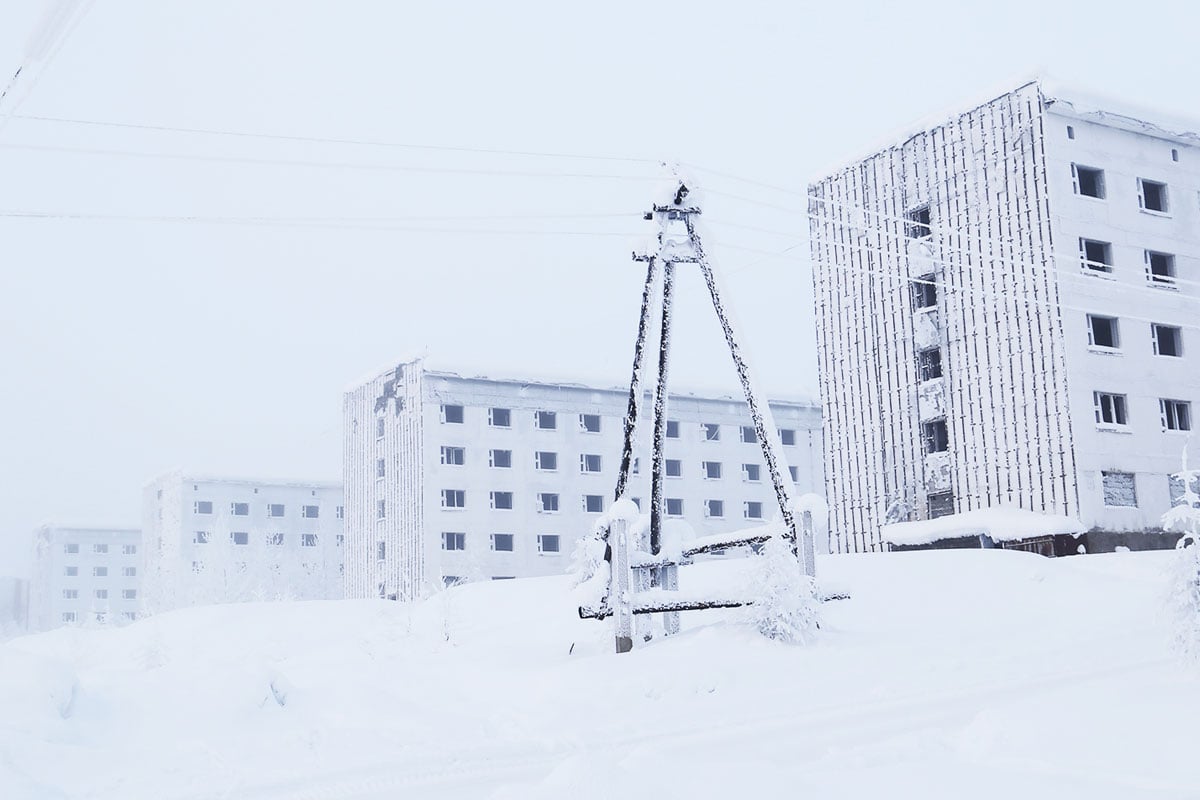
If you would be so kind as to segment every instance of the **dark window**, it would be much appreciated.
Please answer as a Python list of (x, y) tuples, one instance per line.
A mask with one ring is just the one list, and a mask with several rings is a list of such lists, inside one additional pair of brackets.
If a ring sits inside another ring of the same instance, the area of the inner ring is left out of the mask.
[(490, 493), (491, 505), (492, 509), (509, 510), (513, 509), (513, 492), (509, 491), (494, 491)]
[(1169, 211), (1167, 187), (1165, 183), (1144, 179), (1139, 179), (1139, 202), (1142, 209), (1156, 212), (1165, 213)]
[(1080, 254), (1083, 268), (1091, 271), (1109, 273), (1113, 272), (1113, 264), (1111, 244), (1107, 242), (1080, 238)]
[(491, 544), (492, 550), (497, 551), (509, 552), (513, 551), (513, 544), (514, 538), (513, 534), (495, 533), (491, 535)]
[(377, 542), (377, 560), (381, 561), (385, 560), (386, 556), (386, 542)]
[(301, 547), (316, 547), (318, 543), (318, 536), (314, 533), (306, 533), (301, 535)]
[(464, 410), (462, 405), (451, 405), (443, 404), (441, 408), (443, 422), (448, 423), (460, 424), (464, 422)]
[(932, 519), (944, 516), (948, 516), (955, 513), (955, 502), (953, 493), (949, 491), (934, 493), (927, 496), (928, 517)]
[(1161, 286), (1175, 286), (1176, 269), (1175, 264), (1175, 256), (1171, 254), (1146, 250), (1145, 255), (1147, 278), (1150, 283)]
[(539, 429), (548, 430), (552, 430), (556, 429), (556, 412), (548, 411), (537, 411), (535, 414), (535, 426)]
[(585, 495), (583, 504), (585, 512), (592, 513), (603, 513), (604, 509), (604, 495)]
[(539, 470), (550, 471), (557, 470), (557, 453), (548, 451), (539, 451), (535, 453), (535, 468)]
[(761, 480), (761, 465), (757, 464), (743, 464), (743, 472), (745, 480), (751, 482), (757, 482)]
[(702, 467), (705, 479), (720, 479), (722, 475), (722, 466), (720, 462), (715, 462), (707, 461), (702, 463)]
[(667, 477), (681, 477), (681, 461), (677, 459), (664, 459), (664, 472)]
[(1190, 416), (1190, 403), (1185, 401), (1166, 399), (1160, 399), (1160, 412), (1164, 430), (1191, 431)]
[(680, 498), (665, 498), (665, 513), (669, 516), (683, 516), (683, 500)]
[(304, 518), (315, 519), (319, 517), (319, 506), (313, 505), (304, 505), (302, 508), (302, 517)]
[(757, 438), (755, 428), (752, 426), (741, 426), (740, 433), (742, 442), (749, 443), (757, 443)]
[(936, 284), (934, 275), (926, 275), (912, 281), (911, 285), (913, 306), (914, 310), (936, 307), (938, 299), (938, 288)]
[(512, 464), (512, 450), (490, 450), (489, 462), (490, 466), (496, 468), (511, 468)]
[(719, 441), (720, 437), (720, 428), (719, 424), (713, 423), (701, 423), (705, 441)]
[(538, 551), (544, 553), (556, 553), (560, 552), (560, 536), (556, 534), (543, 534), (538, 536)]
[(268, 504), (267, 507), (268, 517), (272, 517), (279, 518), (285, 516), (285, 508), (284, 504)]
[(782, 444), (786, 446), (794, 446), (796, 443), (796, 435), (794, 429), (779, 429)]
[(538, 493), (538, 507), (541, 512), (555, 512), (559, 511), (559, 495), (556, 493)]
[(1120, 347), (1118, 318), (1095, 315), (1088, 315), (1088, 337), (1089, 345), (1098, 347), (1111, 348), (1115, 349)]
[(948, 436), (946, 420), (936, 420), (923, 423), (922, 429), (925, 452), (929, 453), (944, 452), (948, 450)]
[(443, 489), (441, 493), (442, 499), (441, 504), (443, 508), (465, 508), (465, 490)]
[(1157, 355), (1177, 357), (1182, 356), (1181, 329), (1173, 326), (1154, 324), (1152, 326), (1154, 345), (1154, 351)]
[(211, 501), (194, 501), (194, 513), (199, 514), (213, 514), (213, 505)]
[(722, 518), (724, 514), (723, 500), (710, 499), (705, 501), (705, 513), (706, 517), (715, 518)]
[(465, 464), (465, 448), (461, 447), (445, 446), (441, 446), (441, 463), (444, 465), (452, 465), (461, 466)]
[(582, 473), (597, 473), (601, 471), (601, 456), (598, 454), (581, 454), (580, 459), (580, 468)]
[(498, 427), (507, 428), (511, 427), (511, 410), (507, 408), (489, 408), (489, 424), (494, 427)]
[(597, 433), (601, 432), (601, 419), (600, 415), (594, 414), (580, 414), (580, 421), (581, 429), (586, 432)]
[(790, 478), (793, 483), (798, 482), (798, 466), (789, 466), (788, 469)]
[(235, 516), (249, 516), (249, 503), (241, 503), (235, 502), (231, 504), (231, 514)]
[(919, 351), (917, 355), (920, 380), (925, 381), (943, 377), (942, 364), (940, 349), (935, 347)]
[(381, 416), (376, 418), (376, 434), (377, 438), (383, 437), (385, 433), (385, 418)]
[(679, 425), (678, 421), (668, 420), (665, 427), (665, 438), (679, 438)]
[(1124, 395), (1100, 392), (1094, 392), (1094, 410), (1097, 424), (1118, 425), (1127, 425), (1126, 400)]
[(1072, 164), (1075, 192), (1080, 195), (1103, 199), (1105, 194), (1104, 170)]
[(1072, 140), (1075, 138), (1075, 134), (1073, 126), (1066, 126), (1067, 137)]
[(230, 534), (232, 543), (239, 546), (248, 545), (249, 533), (244, 531), (235, 531)]
[(763, 515), (763, 504), (759, 501), (747, 501), (744, 505), (744, 517), (748, 519), (762, 519)]
[(461, 551), (465, 549), (465, 533), (459, 532), (442, 532), (442, 550), (454, 550)]
[(906, 213), (906, 230), (908, 238), (923, 238), (931, 235), (931, 221), (930, 208), (927, 204), (913, 209)]

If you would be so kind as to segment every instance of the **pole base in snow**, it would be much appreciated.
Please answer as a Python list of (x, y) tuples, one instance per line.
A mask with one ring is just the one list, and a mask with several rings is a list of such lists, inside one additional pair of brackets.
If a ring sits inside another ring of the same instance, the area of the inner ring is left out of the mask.
[(616, 639), (616, 653), (620, 654), (632, 651), (633, 647), (632, 637), (617, 636)]

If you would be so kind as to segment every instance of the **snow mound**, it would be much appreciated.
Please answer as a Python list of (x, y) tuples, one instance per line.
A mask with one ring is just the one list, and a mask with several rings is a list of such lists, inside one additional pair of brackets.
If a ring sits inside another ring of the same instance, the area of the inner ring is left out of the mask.
[(898, 523), (882, 526), (882, 536), (884, 541), (894, 545), (922, 545), (945, 539), (985, 536), (995, 541), (1012, 541), (1054, 535), (1080, 535), (1087, 530), (1076, 518), (1060, 515), (1049, 515), (1013, 507), (994, 507), (975, 510), (928, 520)]

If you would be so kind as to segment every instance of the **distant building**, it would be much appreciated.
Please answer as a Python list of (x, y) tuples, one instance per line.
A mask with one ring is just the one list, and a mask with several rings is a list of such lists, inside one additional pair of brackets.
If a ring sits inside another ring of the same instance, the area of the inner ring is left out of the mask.
[[(399, 364), (345, 394), (343, 476), (346, 482), (346, 589), (348, 597), (407, 597), (461, 578), (510, 578), (563, 573), (577, 540), (590, 532), (596, 520), (612, 501), (621, 450), (628, 390), (561, 383), (467, 377), (429, 369), (419, 360)], [(700, 535), (769, 522), (778, 509), (744, 399), (671, 395), (666, 450), (665, 515), (688, 521)], [(792, 479), (799, 492), (821, 491), (820, 408), (812, 402), (771, 402)], [(641, 424), (630, 494), (648, 510), (650, 471), (650, 423)]]
[(264, 481), (169, 473), (151, 482), (144, 488), (142, 542), (145, 561), (144, 587), (146, 608), (151, 613), (183, 606), (252, 600), (289, 599), (333, 599), (341, 597), (343, 553), (341, 483)]
[(33, 570), (29, 587), (28, 619), (30, 631), (44, 631), (66, 624), (127, 623), (137, 618), (141, 607), (141, 533), (135, 528), (73, 526), (47, 524), (35, 530)]
[(24, 633), (28, 630), (28, 603), (29, 581), (9, 576), (0, 576), (0, 640)]
[(843, 551), (878, 550), (884, 523), (931, 518), (1004, 504), (1082, 520), (1089, 550), (1169, 545), (1158, 522), (1181, 489), (1172, 483), (1200, 393), (1200, 137), (1068, 98), (1048, 96), (1038, 84), (1029, 84), (908, 137), (811, 185), (811, 242), (825, 430), (825, 476), (832, 528)]

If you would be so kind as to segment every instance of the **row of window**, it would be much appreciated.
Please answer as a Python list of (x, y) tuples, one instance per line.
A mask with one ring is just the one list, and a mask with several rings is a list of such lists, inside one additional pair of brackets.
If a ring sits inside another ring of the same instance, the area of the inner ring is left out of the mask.
[[(466, 448), (458, 446), (441, 446), (441, 465), (464, 466), (466, 462)], [(559, 453), (552, 451), (534, 451), (534, 468), (539, 471), (558, 471)], [(598, 454), (581, 454), (579, 458), (580, 472), (585, 474), (602, 472), (602, 457)], [(512, 468), (512, 450), (490, 449), (489, 454), (489, 466), (496, 468)], [(718, 461), (701, 461), (701, 474), (707, 479), (721, 479), (723, 472), (723, 463)], [(760, 482), (762, 478), (762, 464), (744, 463), (742, 467), (743, 480), (750, 482)], [(664, 470), (666, 477), (682, 477), (683, 472), (682, 461), (678, 459), (664, 459)], [(386, 464), (384, 459), (377, 459), (377, 477), (385, 477)], [(790, 465), (789, 473), (793, 482), (798, 481), (798, 468)], [(632, 466), (633, 475), (640, 472), (640, 459), (634, 458)]]
[[(512, 533), (491, 533), (489, 537), (489, 546), (492, 551), (501, 552), (515, 552), (516, 537)], [(561, 550), (561, 536), (557, 534), (541, 534), (536, 536), (536, 544), (537, 552), (547, 554), (559, 554)], [(466, 549), (467, 534), (463, 532), (442, 532), (441, 537), (441, 545), (443, 550), (450, 551), (462, 551)], [(377, 544), (377, 556), (382, 561), (385, 556), (385, 543), (381, 542)]]
[[(488, 424), (494, 428), (512, 428), (512, 409), (492, 407), (488, 409)], [(558, 430), (558, 411), (534, 411), (534, 429)], [(442, 404), (441, 409), (441, 421), (448, 424), (462, 424), (465, 419), (465, 408), (461, 405)], [(591, 433), (601, 433), (602, 417), (595, 414), (579, 414), (579, 430)], [(721, 425), (717, 423), (700, 423), (701, 439), (708, 441), (720, 441)], [(758, 443), (758, 438), (754, 426), (739, 426), (741, 442)], [(797, 432), (793, 429), (778, 429), (783, 445), (795, 445)], [(665, 438), (680, 438), (679, 421), (667, 420)], [(384, 418), (380, 416), (377, 420), (377, 436), (384, 436)]]
[[(104, 566), (96, 566), (92, 568), (92, 577), (108, 577), (108, 567)], [(64, 567), (64, 575), (67, 577), (77, 577), (79, 574), (79, 567), (75, 565), (68, 565)], [(136, 577), (137, 573), (137, 568), (133, 566), (127, 566), (122, 568), (122, 577)]]
[[(251, 533), (246, 531), (233, 531), (229, 534), (232, 545), (245, 546), (249, 544)], [(284, 546), (287, 536), (280, 532), (266, 533), (264, 541), (269, 546)], [(300, 538), (300, 547), (316, 547), (319, 543), (319, 536), (314, 533), (301, 533)], [(193, 543), (198, 545), (209, 544), (213, 534), (209, 531), (195, 531), (193, 537)], [(342, 534), (338, 534), (335, 541), (339, 547), (343, 544), (344, 538)]]
[[(102, 555), (109, 553), (109, 545), (105, 543), (97, 543), (92, 545), (92, 553)], [(76, 554), (80, 553), (80, 545), (77, 543), (64, 543), (64, 554)], [(122, 555), (136, 555), (137, 551), (137, 544), (124, 544), (121, 549)]]
[[(77, 589), (65, 589), (61, 591), (63, 600), (73, 600), (78, 599), (79, 594)], [(121, 598), (125, 600), (133, 600), (137, 599), (137, 589), (122, 589)], [(94, 592), (94, 599), (109, 599), (109, 593), (108, 589), (96, 589)]]
[[(282, 518), (286, 516), (286, 504), (269, 503), (265, 505), (267, 516), (273, 518)], [(212, 501), (198, 500), (194, 502), (194, 513), (200, 515), (210, 515), (214, 513), (214, 505)], [(230, 507), (230, 515), (235, 516), (249, 516), (250, 510), (250, 504), (246, 502), (231, 502)], [(320, 510), (319, 505), (301, 505), (301, 517), (309, 519), (319, 518)], [(344, 506), (336, 506), (336, 517), (342, 520), (344, 513)]]
[[(1101, 471), (1103, 503), (1109, 507), (1137, 507), (1138, 503), (1136, 487), (1136, 478), (1134, 473), (1119, 471)], [(1175, 475), (1167, 475), (1169, 501), (1173, 506), (1179, 502), (1185, 493), (1185, 487), (1183, 481)], [(1193, 491), (1200, 491), (1200, 486), (1193, 485)]]
[[(1119, 318), (1094, 314), (1087, 314), (1089, 346), (1112, 351), (1121, 349), (1122, 343)], [(1181, 327), (1155, 323), (1150, 323), (1150, 338), (1153, 354), (1162, 356), (1183, 357), (1182, 331)]]
[[(1128, 399), (1127, 395), (1096, 391), (1094, 395), (1094, 408), (1096, 423), (1101, 426), (1123, 428), (1129, 425)], [(1192, 415), (1189, 401), (1159, 398), (1160, 423), (1163, 431), (1190, 431)]]
[[(1081, 268), (1091, 274), (1113, 274), (1115, 265), (1112, 242), (1079, 237), (1079, 248)], [(1144, 268), (1147, 282), (1152, 285), (1163, 288), (1176, 288), (1176, 258), (1174, 254), (1153, 250), (1143, 249)]]
[[(74, 611), (62, 612), (61, 619), (63, 623), (74, 623), (79, 621), (78, 613)], [(134, 621), (137, 617), (136, 612), (129, 611), (121, 613), (121, 618), (127, 621)], [(107, 620), (107, 613), (103, 612), (94, 612), (96, 622), (104, 624)]]
[[(1107, 199), (1107, 187), (1104, 169), (1072, 163), (1071, 167), (1074, 191), (1077, 195), (1100, 199)], [(1138, 177), (1137, 181), (1138, 203), (1141, 210), (1157, 214), (1170, 214), (1170, 203), (1168, 185), (1164, 182)]]
[[(466, 505), (466, 491), (456, 489), (443, 489), (441, 493), (441, 508), (448, 510), (464, 509)], [(543, 492), (536, 494), (536, 508), (539, 513), (556, 513), (560, 511), (560, 497), (558, 493)], [(490, 508), (498, 510), (512, 510), (514, 506), (514, 492), (489, 492)], [(588, 513), (603, 513), (606, 503), (606, 495), (582, 495), (582, 510)], [(684, 507), (682, 498), (664, 498), (664, 511), (669, 516), (684, 516)], [(758, 501), (745, 501), (743, 505), (743, 516), (748, 519), (762, 519), (763, 503)], [(705, 516), (719, 518), (724, 517), (724, 500), (705, 500)], [(377, 503), (378, 519), (384, 519), (386, 515), (386, 502), (380, 499)], [(634, 502), (641, 508), (641, 498), (633, 498)]]

